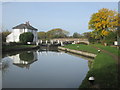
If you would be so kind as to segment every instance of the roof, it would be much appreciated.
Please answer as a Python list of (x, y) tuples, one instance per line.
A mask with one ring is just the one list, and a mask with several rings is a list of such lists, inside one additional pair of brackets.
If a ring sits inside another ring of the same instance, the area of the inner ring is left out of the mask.
[(35, 30), (39, 30), (35, 28), (29, 24), (29, 22), (24, 23), (26, 24), (21, 24), (14, 27), (11, 29), (26, 29)]

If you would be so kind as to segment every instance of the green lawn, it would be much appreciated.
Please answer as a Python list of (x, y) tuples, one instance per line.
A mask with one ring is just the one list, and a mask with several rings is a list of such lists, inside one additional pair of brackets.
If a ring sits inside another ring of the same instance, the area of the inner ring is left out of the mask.
[(118, 51), (119, 51), (116, 47), (106, 46), (105, 46), (98, 44), (94, 44), (96, 45), (92, 44), (91, 46), (95, 46), (102, 49), (110, 52), (116, 55), (118, 55)]
[[(80, 88), (88, 88), (92, 87), (89, 82), (88, 79), (90, 76), (94, 76), (95, 78), (95, 85), (96, 85), (102, 88), (113, 88), (117, 87), (118, 82), (116, 81), (118, 81), (117, 78), (118, 77), (117, 74), (117, 64), (116, 66), (117, 61), (110, 55), (106, 53), (102, 52), (98, 53), (97, 51), (98, 50), (92, 47), (95, 46), (110, 52), (116, 55), (118, 55), (118, 51), (117, 49), (113, 47), (100, 45), (96, 44), (86, 45), (80, 45), (74, 44), (76, 45), (66, 45), (65, 48), (73, 49), (78, 50), (80, 50), (92, 53), (96, 53), (97, 55), (95, 59), (94, 60), (92, 68), (91, 67), (87, 74), (85, 79), (83, 81), (81, 85), (80, 84)], [(76, 47), (79, 46), (79, 48)]]
[[(66, 48), (77, 50), (88, 52), (96, 54), (97, 52), (98, 54), (97, 50), (90, 45), (84, 45), (80, 44), (82, 45), (78, 44), (72, 44), (64, 46)], [(78, 46), (79, 46), (79, 47), (78, 48)]]
[(90, 76), (94, 76), (95, 78), (95, 84), (98, 84), (100, 87), (105, 88), (113, 88), (117, 87), (118, 82), (116, 81), (118, 80), (117, 77), (118, 77), (117, 74), (117, 69), (116, 62), (111, 56), (107, 54), (102, 52), (103, 53), (98, 54), (96, 58), (94, 59), (93, 68), (90, 69), (86, 77), (82, 83), (80, 87), (80, 88), (84, 88), (89, 87), (87, 88), (91, 87), (89, 81), (88, 83), (88, 79)]

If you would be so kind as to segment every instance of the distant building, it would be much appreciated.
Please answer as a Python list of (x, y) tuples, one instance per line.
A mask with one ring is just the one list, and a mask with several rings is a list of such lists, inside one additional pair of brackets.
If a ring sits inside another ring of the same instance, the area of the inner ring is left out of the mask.
[(9, 42), (7, 43), (12, 42), (19, 42), (19, 38), (20, 34), (24, 33), (25, 32), (32, 32), (34, 36), (33, 42), (37, 42), (38, 39), (37, 34), (37, 29), (33, 27), (29, 24), (29, 22), (24, 23), (26, 24), (21, 24), (16, 26), (11, 29), (13, 29), (12, 33), (7, 36), (6, 38), (6, 42)]

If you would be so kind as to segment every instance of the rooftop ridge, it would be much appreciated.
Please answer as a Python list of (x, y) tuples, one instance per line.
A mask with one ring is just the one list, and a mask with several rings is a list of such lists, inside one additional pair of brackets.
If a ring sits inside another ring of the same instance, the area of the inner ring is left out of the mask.
[(26, 29), (35, 30), (39, 30), (35, 28), (29, 24), (29, 22), (24, 23), (26, 24), (22, 23), (24, 24), (20, 24), (12, 28), (13, 29)]

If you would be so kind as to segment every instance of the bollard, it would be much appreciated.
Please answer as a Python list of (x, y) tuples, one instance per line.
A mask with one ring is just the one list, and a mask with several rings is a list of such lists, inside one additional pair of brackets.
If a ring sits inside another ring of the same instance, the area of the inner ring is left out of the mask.
[(102, 52), (100, 51), (102, 50), (98, 50), (98, 53)]
[(91, 85), (94, 85), (95, 78), (92, 76), (90, 77), (88, 78), (90, 79), (88, 79)]

